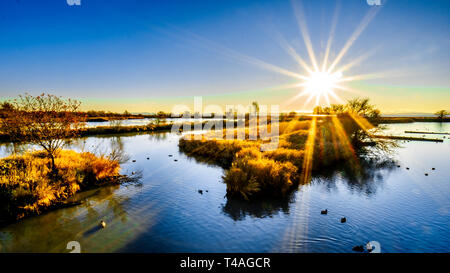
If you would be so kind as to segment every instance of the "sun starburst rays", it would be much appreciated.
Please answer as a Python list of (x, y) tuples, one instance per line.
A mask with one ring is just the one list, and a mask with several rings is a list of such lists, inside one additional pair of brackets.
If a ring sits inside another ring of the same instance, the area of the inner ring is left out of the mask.
[[(289, 106), (293, 105), (295, 101), (306, 96), (302, 109), (297, 110), (305, 110), (313, 100), (316, 107), (323, 102), (328, 106), (332, 103), (337, 102), (341, 103), (344, 101), (340, 97), (341, 92), (347, 92), (360, 93), (348, 86), (351, 82), (355, 81), (388, 77), (397, 75), (401, 76), (401, 73), (395, 71), (376, 73), (355, 75), (351, 75), (349, 69), (360, 64), (372, 55), (374, 51), (368, 51), (357, 58), (353, 58), (345, 64), (340, 64), (355, 42), (373, 19), (378, 12), (379, 8), (371, 8), (356, 28), (340, 50), (334, 55), (332, 48), (332, 44), (334, 43), (340, 9), (339, 2), (336, 6), (331, 22), (331, 26), (324, 50), (323, 54), (316, 55), (310, 34), (307, 25), (306, 18), (301, 1), (292, 2), (293, 9), (300, 32), (300, 36), (303, 41), (307, 56), (303, 56), (296, 49), (297, 45), (294, 43), (290, 44), (279, 32), (275, 31), (275, 37), (280, 46), (298, 65), (298, 69), (291, 69), (273, 64), (261, 59), (242, 53), (210, 40), (192, 32), (175, 27), (172, 27), (181, 34), (177, 35), (165, 32), (167, 34), (177, 38), (184, 36), (184, 43), (190, 43), (241, 63), (246, 63), (265, 70), (273, 72), (295, 79), (296, 83), (283, 86), (278, 90), (287, 89), (300, 89), (299, 92), (292, 97), (282, 102), (284, 105)], [(325, 82), (317, 81), (316, 75), (322, 75), (320, 78)], [(320, 61), (316, 56), (321, 56)], [(322, 87), (327, 85), (327, 89)], [(333, 60), (331, 56), (335, 56)]]
[(310, 37), (301, 3), (292, 2), (293, 8), (297, 21), (311, 64), (309, 66), (284, 38), (280, 39), (282, 47), (296, 60), (307, 73), (307, 75), (302, 75), (302, 82), (297, 85), (304, 89), (288, 101), (289, 104), (303, 96), (307, 96), (303, 108), (314, 100), (315, 106), (319, 105), (322, 99), (324, 100), (327, 105), (330, 105), (332, 100), (339, 102), (343, 101), (336, 92), (337, 90), (347, 92), (359, 93), (359, 92), (343, 84), (353, 81), (374, 78), (385, 75), (375, 74), (352, 75), (344, 77), (343, 73), (350, 68), (359, 64), (371, 56), (375, 51), (369, 51), (361, 56), (350, 61), (350, 62), (339, 67), (339, 64), (352, 46), (361, 34), (377, 14), (380, 9), (371, 9), (364, 17), (332, 62), (329, 63), (330, 52), (338, 19), (339, 11), (339, 5), (336, 5), (332, 20), (331, 28), (322, 61), (319, 67)]
[(318, 65), (313, 48), (309, 33), (306, 22), (305, 17), (302, 6), (301, 7), (301, 2), (298, 3), (292, 2), (294, 11), (296, 16), (298, 25), (309, 56), (315, 71), (318, 71), (319, 69)]
[(341, 69), (334, 71), (329, 71), (326, 67), (326, 59), (324, 58), (321, 70), (308, 68), (308, 71), (311, 71), (308, 76), (304, 76), (303, 82), (297, 84), (296, 86), (305, 89), (291, 99), (294, 100), (304, 96), (308, 96), (303, 106), (304, 107), (310, 103), (313, 99), (315, 101), (315, 105), (319, 105), (322, 98), (323, 98), (328, 106), (331, 102), (330, 98), (331, 98), (338, 102), (344, 101), (336, 94), (336, 90), (356, 93), (359, 92), (347, 86), (343, 85), (346, 82), (350, 82), (356, 79), (364, 78), (367, 75), (344, 77)]

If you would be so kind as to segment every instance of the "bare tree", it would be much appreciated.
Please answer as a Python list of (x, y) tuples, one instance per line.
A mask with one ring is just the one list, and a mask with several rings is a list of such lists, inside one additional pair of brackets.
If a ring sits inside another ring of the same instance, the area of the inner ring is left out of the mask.
[(62, 148), (68, 138), (76, 137), (85, 118), (77, 111), (81, 103), (71, 99), (65, 99), (53, 95), (43, 94), (36, 96), (26, 94), (10, 102), (13, 107), (5, 113), (1, 123), (1, 130), (8, 135), (13, 142), (27, 142), (41, 146), (47, 152), (48, 156), (51, 160), (51, 167), (54, 173), (56, 171), (55, 162), (55, 157), (59, 149)]
[(435, 113), (435, 114), (438, 118), (438, 119), (442, 120), (445, 116), (449, 114), (446, 110), (440, 110)]

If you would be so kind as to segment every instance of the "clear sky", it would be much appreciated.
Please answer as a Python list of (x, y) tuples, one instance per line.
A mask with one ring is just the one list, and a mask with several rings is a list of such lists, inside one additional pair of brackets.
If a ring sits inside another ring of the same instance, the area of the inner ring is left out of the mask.
[(285, 88), (300, 81), (296, 78), (278, 72), (279, 68), (304, 75), (308, 74), (284, 48), (287, 43), (311, 66), (311, 61), (300, 30), (295, 10), (301, 10), (305, 16), (298, 17), (306, 23), (312, 47), (318, 62), (322, 64), (330, 34), (334, 32), (330, 50), (329, 64), (333, 61), (358, 27), (360, 31), (337, 67), (341, 67), (362, 56), (366, 58), (342, 73), (347, 77), (370, 74), (378, 77), (363, 77), (345, 83), (354, 91), (335, 90), (336, 94), (344, 100), (358, 96), (369, 97), (384, 113), (419, 112), (434, 112), (440, 109), (450, 109), (450, 0), (388, 0), (380, 7), (369, 6), (366, 0), (350, 0), (340, 1), (318, 0), (291, 1), (241, 0), (212, 1), (81, 0), (81, 6), (69, 6), (65, 0), (1, 0), (0, 5), (0, 94), (2, 99), (15, 97), (26, 92), (33, 94), (48, 93), (82, 100), (84, 109), (141, 112), (169, 111), (174, 104), (185, 103), (192, 106), (194, 96), (203, 96), (204, 104), (247, 104), (255, 100), (262, 104), (279, 104), (282, 110), (310, 110), (314, 104), (304, 104), (305, 96), (293, 102), (292, 97), (302, 91), (301, 87)]

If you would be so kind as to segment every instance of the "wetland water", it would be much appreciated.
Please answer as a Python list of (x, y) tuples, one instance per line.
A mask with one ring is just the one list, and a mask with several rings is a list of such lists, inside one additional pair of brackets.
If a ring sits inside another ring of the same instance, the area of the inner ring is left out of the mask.
[[(68, 241), (79, 241), (82, 252), (352, 252), (352, 247), (371, 241), (379, 241), (382, 252), (450, 252), (450, 172), (448, 158), (450, 151), (450, 136), (446, 136), (443, 143), (425, 142), (399, 142), (401, 147), (394, 149), (395, 165), (368, 169), (364, 179), (358, 180), (338, 171), (327, 177), (313, 177), (310, 184), (302, 186), (285, 199), (261, 201), (250, 203), (225, 198), (226, 188), (222, 181), (223, 170), (219, 167), (203, 164), (180, 153), (177, 146), (180, 135), (168, 133), (114, 136), (88, 137), (73, 144), (76, 149), (107, 151), (111, 146), (120, 147), (131, 159), (122, 165), (122, 173), (142, 172), (141, 184), (134, 185), (106, 187), (81, 193), (75, 196), (83, 204), (72, 207), (60, 209), (0, 227), (0, 252), (70, 252), (66, 248)], [(389, 124), (387, 131), (394, 133), (402, 133), (406, 130), (441, 132), (450, 132), (450, 123), (413, 123), (409, 124)], [(7, 156), (9, 149), (8, 145), (2, 145), (0, 156)], [(98, 223), (103, 219), (108, 224), (106, 229), (98, 229)], [(340, 217), (347, 217), (347, 223), (340, 224)], [(321, 209), (328, 209), (328, 215), (321, 215)], [(429, 135), (426, 137), (443, 138), (443, 135)]]

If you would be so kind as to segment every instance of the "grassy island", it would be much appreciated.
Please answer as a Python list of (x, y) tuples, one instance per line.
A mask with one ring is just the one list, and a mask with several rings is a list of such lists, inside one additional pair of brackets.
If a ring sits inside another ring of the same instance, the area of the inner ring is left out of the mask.
[[(339, 116), (326, 116), (301, 121), (296, 119), (279, 123), (279, 139), (277, 148), (269, 151), (262, 151), (261, 146), (264, 142), (260, 140), (248, 140), (248, 128), (245, 140), (223, 140), (213, 139), (206, 134), (200, 139), (194, 139), (193, 135), (188, 135), (180, 140), (179, 145), (181, 151), (199, 160), (224, 167), (226, 171), (223, 179), (227, 186), (227, 193), (232, 196), (238, 196), (248, 200), (252, 196), (270, 195), (277, 196), (283, 196), (297, 185), (308, 181), (312, 172), (318, 171), (322, 168), (343, 162), (357, 171), (358, 165), (358, 158), (367, 152), (367, 148), (382, 144), (378, 141), (374, 142), (367, 131), (373, 128), (367, 120), (358, 116), (347, 114), (343, 114)], [(227, 133), (225, 129), (224, 137)]]
[(55, 160), (55, 171), (52, 170), (51, 160), (44, 151), (29, 152), (22, 155), (14, 155), (0, 159), (0, 215), (8, 220), (13, 219), (19, 219), (32, 214), (38, 214), (50, 208), (65, 204), (65, 200), (77, 192), (89, 188), (109, 184), (119, 183), (123, 177), (119, 174), (120, 166), (118, 162), (107, 157), (99, 156), (86, 152), (80, 153), (70, 150), (61, 150), (56, 153)]

